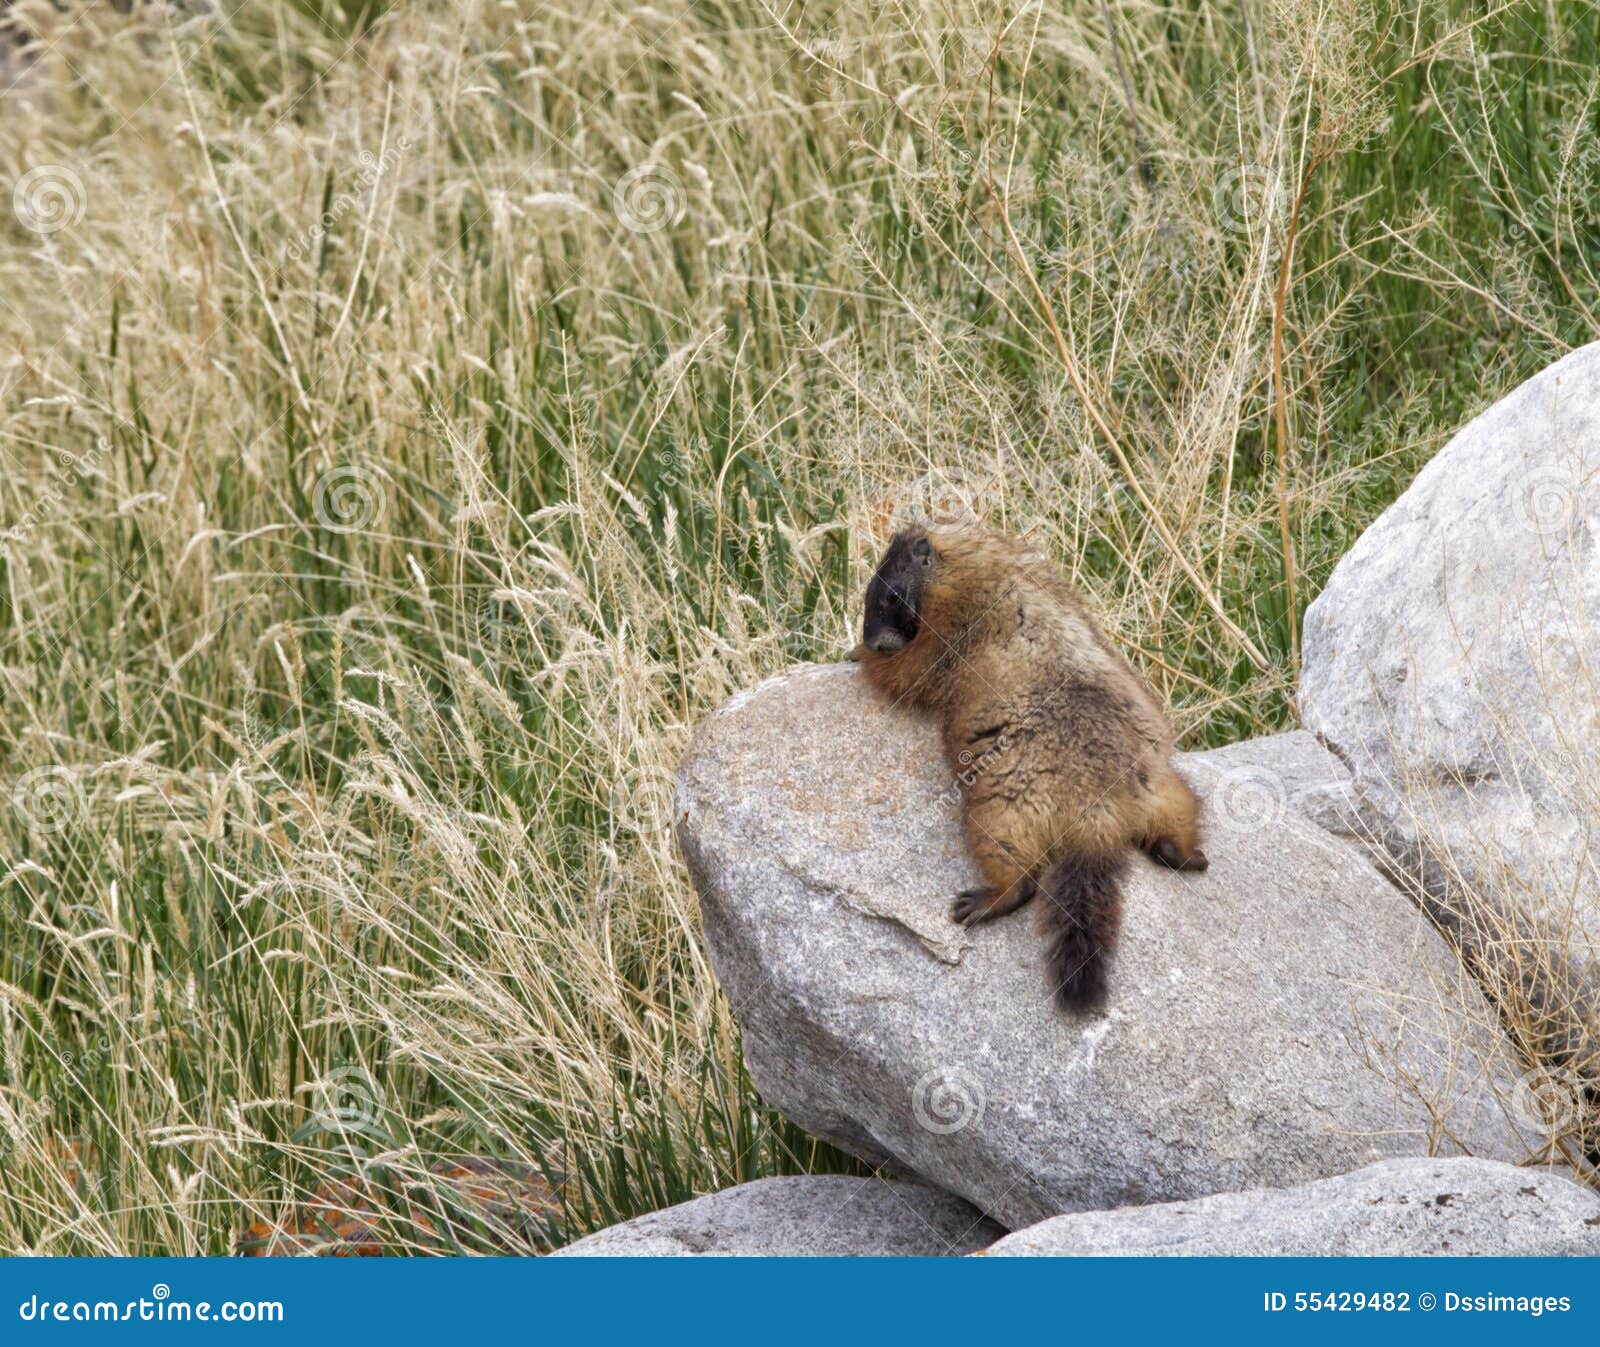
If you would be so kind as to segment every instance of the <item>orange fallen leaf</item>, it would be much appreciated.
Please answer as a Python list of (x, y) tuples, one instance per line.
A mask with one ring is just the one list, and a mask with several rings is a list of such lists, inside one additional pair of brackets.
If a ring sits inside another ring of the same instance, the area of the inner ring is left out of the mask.
[(545, 1231), (562, 1217), (562, 1201), (555, 1189), (532, 1167), (474, 1156), (434, 1162), (424, 1176), (400, 1179), (387, 1186), (361, 1179), (336, 1179), (325, 1183), (300, 1204), (287, 1223), (252, 1222), (240, 1237), (239, 1251), (243, 1256), (264, 1257), (312, 1256), (367, 1257), (393, 1252), (398, 1238), (410, 1253), (448, 1253), (467, 1241), (482, 1245), (484, 1228), (511, 1249), (545, 1245)]

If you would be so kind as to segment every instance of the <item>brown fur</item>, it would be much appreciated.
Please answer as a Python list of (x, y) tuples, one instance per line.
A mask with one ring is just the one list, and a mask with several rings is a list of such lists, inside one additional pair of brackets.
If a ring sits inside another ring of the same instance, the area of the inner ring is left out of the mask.
[[(901, 648), (885, 654), (864, 645), (856, 652), (866, 678), (886, 695), (936, 715), (952, 766), (963, 784), (965, 833), (987, 885), (956, 899), (954, 919), (971, 924), (1005, 914), (1041, 892), (1054, 941), (1051, 958), (1060, 1000), (1074, 1008), (1097, 1005), (1104, 997), (1104, 976), (1121, 918), (1116, 879), (1128, 848), (1138, 847), (1174, 869), (1203, 869), (1196, 797), (1172, 766), (1173, 736), (1157, 700), (1096, 624), (1076, 591), (1047, 561), (1019, 542), (967, 526), (906, 530), (886, 557), (868, 603), (883, 593), (885, 575), (915, 614), (915, 635)], [(905, 540), (917, 541), (919, 562), (908, 561)]]

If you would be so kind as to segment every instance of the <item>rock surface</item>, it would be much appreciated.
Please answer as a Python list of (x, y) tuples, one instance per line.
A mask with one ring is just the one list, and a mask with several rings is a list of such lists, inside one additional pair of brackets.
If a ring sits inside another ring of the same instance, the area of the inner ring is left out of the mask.
[[(1491, 977), (1528, 983), (1548, 1012), (1592, 991), (1600, 933), (1600, 607), (1600, 343), (1572, 352), (1468, 424), (1419, 474), (1412, 486), (1362, 535), (1307, 613), (1299, 703), (1304, 722), (1352, 769), (1354, 808), (1368, 830), (1418, 882), (1437, 919), (1455, 923), (1465, 943), (1492, 963)], [(1564, 943), (1566, 957), (1556, 969), (1528, 969), (1530, 952)], [(1550, 972), (1572, 985), (1549, 987)]]
[(1316, 824), (1325, 834), (1323, 845), (1333, 851), (1357, 854), (1409, 894), (1414, 886), (1358, 813), (1350, 770), (1308, 731), (1296, 730), (1252, 739), (1190, 755), (1190, 761), (1214, 768), (1218, 774), (1208, 802), (1213, 818), (1221, 817), (1247, 829), (1271, 829), (1288, 813), (1295, 813)]
[(1266, 736), (1191, 755), (1189, 761), (1214, 767), (1220, 776), (1210, 801), (1213, 814), (1221, 814), (1244, 827), (1273, 825), (1289, 810), (1302, 815), (1326, 831), (1345, 838), (1360, 838), (1363, 828), (1354, 806), (1353, 787), (1348, 769), (1311, 734), (1303, 730)]
[[(887, 1162), (963, 1196), (1013, 1230), (1060, 1212), (1110, 1208), (1305, 1182), (1392, 1156), (1456, 1151), (1519, 1162), (1528, 1148), (1515, 1113), (1500, 1104), (1512, 1092), (1491, 1014), (1452, 954), (1411, 904), (1356, 854), (1292, 812), (1267, 828), (1219, 810), (1208, 825), (1209, 872), (1177, 876), (1136, 857), (1127, 884), (1127, 916), (1106, 1019), (1066, 1018), (1049, 1004), (1040, 944), (1026, 911), (970, 932), (950, 924), (949, 898), (977, 880), (959, 829), (958, 797), (931, 723), (880, 702), (850, 665), (798, 669), (735, 697), (702, 726), (678, 774), (678, 833), (700, 895), (710, 958), (742, 1026), (745, 1057), (763, 1095), (800, 1125), (874, 1162)], [(1179, 763), (1204, 797), (1212, 795), (1219, 769), (1193, 757)]]
[(1115, 1256), (1600, 1256), (1600, 1195), (1555, 1172), (1466, 1158), (1389, 1160), (1348, 1174), (1293, 1188), (1220, 1195), (1187, 1202), (1060, 1216), (1007, 1236), (986, 1251), (988, 1256), (1088, 1255)]
[(841, 1176), (809, 1176), (758, 1180), (624, 1222), (578, 1241), (551, 1256), (960, 1256), (988, 1246), (1006, 1232), (960, 1199), (920, 1184)]

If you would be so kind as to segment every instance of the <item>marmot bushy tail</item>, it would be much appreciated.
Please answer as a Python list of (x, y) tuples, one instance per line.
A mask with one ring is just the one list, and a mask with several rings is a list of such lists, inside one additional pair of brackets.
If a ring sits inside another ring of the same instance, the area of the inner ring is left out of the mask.
[(1126, 867), (1125, 856), (1068, 855), (1057, 862), (1038, 885), (1043, 914), (1041, 925), (1047, 940), (1047, 965), (1058, 1005), (1070, 1011), (1103, 1009), (1107, 995), (1109, 968), (1121, 922), (1120, 880)]
[(916, 527), (897, 533), (868, 585), (862, 644), (856, 651), (866, 677), (885, 694), (935, 714), (963, 793), (965, 833), (986, 884), (957, 896), (951, 915), (968, 926), (1005, 915), (1043, 892), (1052, 971), (1060, 1004), (1073, 1009), (1103, 1007), (1120, 920), (1119, 878), (1128, 848), (1137, 847), (1174, 869), (1202, 870), (1208, 862), (1198, 843), (1198, 800), (1171, 765), (1172, 733), (1154, 696), (1100, 630), (1076, 591), (1045, 559), (1019, 542), (970, 526)]

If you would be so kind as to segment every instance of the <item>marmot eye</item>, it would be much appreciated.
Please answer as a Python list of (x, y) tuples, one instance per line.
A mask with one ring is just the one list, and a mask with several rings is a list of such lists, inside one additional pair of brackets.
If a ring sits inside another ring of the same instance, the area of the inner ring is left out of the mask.
[(913, 543), (911, 549), (912, 555), (922, 562), (924, 566), (931, 564), (932, 554), (931, 542), (926, 538), (918, 538)]

